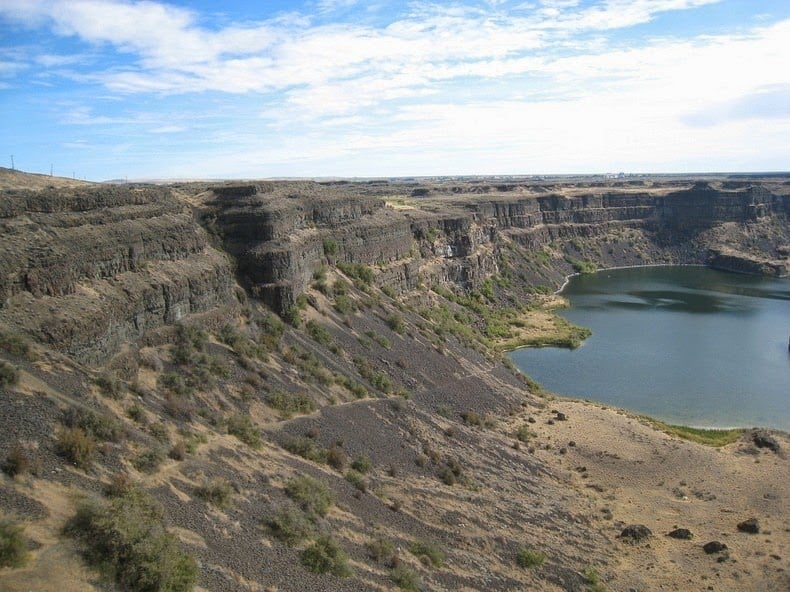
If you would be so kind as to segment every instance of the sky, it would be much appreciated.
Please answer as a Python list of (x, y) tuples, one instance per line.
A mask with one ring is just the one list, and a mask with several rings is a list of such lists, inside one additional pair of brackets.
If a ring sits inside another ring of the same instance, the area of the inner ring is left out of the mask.
[(242, 1), (126, 0), (0, 0), (0, 166), (90, 180), (127, 179), (318, 177), (386, 177), (452, 175), (510, 175), (632, 173), (753, 172), (790, 170), (790, 0), (490, 0), (441, 2), (370, 0)]

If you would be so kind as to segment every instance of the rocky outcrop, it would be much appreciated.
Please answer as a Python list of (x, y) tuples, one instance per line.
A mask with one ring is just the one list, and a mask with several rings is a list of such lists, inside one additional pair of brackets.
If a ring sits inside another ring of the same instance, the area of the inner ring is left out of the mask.
[(125, 343), (133, 342), (150, 330), (177, 321), (191, 313), (205, 311), (232, 301), (233, 278), (229, 259), (209, 246), (206, 233), (195, 221), (190, 211), (165, 188), (126, 186), (87, 186), (83, 188), (49, 189), (39, 192), (6, 190), (0, 199), (0, 323), (27, 332), (86, 363), (102, 363)]
[[(236, 260), (242, 285), (281, 313), (291, 306), (322, 263), (357, 262), (377, 267), (377, 282), (401, 293), (423, 283), (455, 284), (462, 289), (478, 288), (488, 277), (500, 271), (498, 259), (503, 244), (510, 240), (532, 253), (552, 245), (566, 255), (548, 264), (558, 269), (543, 274), (550, 278), (561, 277), (573, 269), (567, 261), (582, 256), (600, 266), (653, 263), (708, 263), (726, 269), (783, 276), (787, 274), (787, 260), (739, 257), (723, 251), (731, 236), (702, 235), (725, 224), (747, 225), (765, 219), (786, 218), (788, 197), (752, 183), (713, 187), (709, 182), (684, 183), (673, 181), (647, 188), (644, 184), (604, 190), (593, 185), (547, 188), (516, 184), (489, 186), (472, 183), (463, 185), (378, 183), (374, 188), (362, 184), (274, 183), (216, 187), (207, 205), (223, 236), (223, 246)], [(608, 259), (595, 242), (628, 232), (635, 232), (609, 249), (619, 255)], [(400, 194), (406, 199), (417, 200), (414, 207), (392, 209), (380, 196)], [(580, 252), (579, 239), (593, 247), (588, 254)]]

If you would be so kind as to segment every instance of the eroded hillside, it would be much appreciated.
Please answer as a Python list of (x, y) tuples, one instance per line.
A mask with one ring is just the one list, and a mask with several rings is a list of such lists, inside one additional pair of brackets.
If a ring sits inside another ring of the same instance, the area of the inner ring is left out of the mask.
[[(589, 403), (557, 400), (514, 370), (500, 352), (502, 345), (578, 337), (573, 328), (559, 326), (544, 305), (566, 274), (606, 266), (658, 263), (703, 263), (780, 275), (788, 270), (788, 194), (784, 180), (663, 180), (602, 185), (580, 180), (499, 183), (462, 181), (345, 183), (259, 182), (248, 184), (7, 189), (0, 198), (0, 337), (1, 507), (17, 535), (29, 550), (24, 566), (0, 568), (0, 585), (9, 590), (119, 589), (292, 590), (708, 590), (763, 590), (787, 587), (787, 434), (748, 431), (718, 450), (664, 434), (645, 420)], [(643, 541), (619, 536), (629, 524), (643, 524), (653, 533)], [(737, 528), (750, 517), (758, 520), (757, 534)], [(679, 527), (692, 532), (690, 541), (665, 535)], [(708, 555), (702, 545), (720, 541), (728, 548)]]

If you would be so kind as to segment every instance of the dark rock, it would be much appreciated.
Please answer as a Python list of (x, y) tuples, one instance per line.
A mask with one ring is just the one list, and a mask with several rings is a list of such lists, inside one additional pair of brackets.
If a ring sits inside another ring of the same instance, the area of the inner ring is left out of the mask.
[(626, 539), (627, 542), (634, 543), (638, 543), (652, 536), (652, 532), (644, 525), (636, 524), (638, 525), (628, 525), (620, 532), (619, 538)]
[(780, 446), (776, 439), (763, 430), (754, 430), (752, 433), (752, 442), (759, 448), (767, 448), (773, 452), (778, 453)]
[(737, 529), (742, 532), (753, 534), (758, 534), (760, 530), (759, 523), (756, 518), (750, 518), (742, 522), (737, 525)]
[(536, 423), (536, 422), (535, 418), (530, 416), (527, 421), (532, 424)]
[(558, 411), (557, 413), (556, 411), (556, 419), (559, 421), (567, 421), (568, 418), (566, 414)]
[(672, 538), (684, 540), (690, 540), (693, 536), (690, 530), (685, 528), (678, 528), (666, 534)]
[(721, 542), (717, 541), (712, 541), (707, 543), (702, 547), (706, 554), (720, 553), (728, 549), (727, 545)]
[(576, 442), (573, 440), (572, 440), (568, 442), (568, 447), (574, 447), (576, 446)]

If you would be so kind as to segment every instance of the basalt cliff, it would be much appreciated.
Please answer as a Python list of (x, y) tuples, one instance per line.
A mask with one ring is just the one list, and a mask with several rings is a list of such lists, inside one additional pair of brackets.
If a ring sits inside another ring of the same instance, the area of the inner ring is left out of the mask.
[[(513, 368), (500, 351), (504, 344), (529, 343), (533, 331), (550, 334), (560, 328), (544, 306), (568, 274), (624, 265), (703, 264), (731, 271), (786, 276), (790, 273), (790, 181), (785, 177), (486, 179), (441, 179), (356, 182), (270, 181), (111, 185), (80, 183), (1, 169), (0, 174), (0, 421), (0, 587), (4, 590), (659, 590), (763, 590), (787, 588), (787, 434), (757, 430), (737, 432), (718, 450), (665, 433), (646, 419), (585, 402), (559, 400)], [(681, 527), (692, 537), (664, 536)]]

